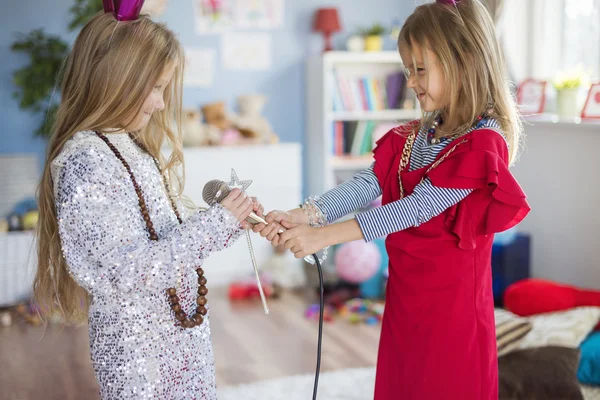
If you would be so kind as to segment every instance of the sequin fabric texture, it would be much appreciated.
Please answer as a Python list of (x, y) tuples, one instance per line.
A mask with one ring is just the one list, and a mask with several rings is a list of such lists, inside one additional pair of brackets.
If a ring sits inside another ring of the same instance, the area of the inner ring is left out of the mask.
[[(229, 247), (243, 232), (237, 219), (219, 204), (205, 211), (186, 213), (183, 207), (177, 206), (184, 222), (179, 224), (170, 204), (160, 175), (151, 157), (138, 148), (126, 134), (112, 134), (106, 135), (129, 164), (145, 198), (159, 241), (150, 241), (133, 185), (123, 165), (100, 138), (90, 131), (78, 132), (64, 147), (61, 153), (51, 164), (62, 249), (71, 274), (92, 297), (88, 320), (92, 363), (103, 399), (216, 399), (215, 372), (208, 314), (201, 326), (189, 330), (178, 327), (167, 300), (166, 288), (175, 287), (183, 310), (192, 315), (195, 309), (198, 284), (195, 270), (211, 253)], [(206, 272), (210, 291), (210, 271)]]

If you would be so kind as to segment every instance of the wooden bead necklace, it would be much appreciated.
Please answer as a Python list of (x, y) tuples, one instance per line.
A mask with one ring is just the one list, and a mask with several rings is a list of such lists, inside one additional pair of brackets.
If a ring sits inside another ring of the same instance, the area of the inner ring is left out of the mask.
[[(208, 290), (206, 286), (207, 280), (204, 276), (204, 270), (199, 266), (196, 270), (198, 277), (198, 295), (196, 301), (197, 305), (196, 312), (190, 317), (183, 311), (175, 288), (168, 288), (166, 292), (168, 296), (169, 303), (176, 319), (182, 328), (191, 328), (201, 325), (207, 313), (206, 305), (207, 301), (206, 297)], [(105, 142), (110, 149), (121, 162), (129, 174), (138, 198), (138, 202), (144, 222), (145, 221), (150, 240), (157, 241), (158, 237), (151, 220), (147, 206), (140, 187), (135, 178), (128, 163), (117, 149), (102, 132), (95, 131), (96, 135)], [(171, 196), (170, 187), (166, 175), (163, 174), (158, 159), (152, 157), (155, 164), (163, 180), (171, 205), (179, 223), (183, 223), (174, 200)], [(151, 155), (145, 146), (128, 133), (132, 141), (142, 150), (148, 154)]]

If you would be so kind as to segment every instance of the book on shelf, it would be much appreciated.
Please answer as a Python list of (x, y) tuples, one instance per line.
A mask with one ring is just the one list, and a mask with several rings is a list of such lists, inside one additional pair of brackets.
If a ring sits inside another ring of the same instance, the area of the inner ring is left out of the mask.
[(371, 120), (366, 121), (334, 121), (332, 124), (332, 134), (333, 138), (332, 143), (332, 155), (339, 156), (349, 156), (358, 157), (371, 154), (372, 150), (379, 139), (390, 130), (398, 126), (398, 123), (392, 122), (383, 122)]
[(376, 111), (401, 108), (406, 96), (405, 77), (402, 71), (391, 73), (384, 77), (369, 76), (351, 77), (338, 74), (335, 70), (332, 72), (333, 78), (332, 97), (333, 111)]

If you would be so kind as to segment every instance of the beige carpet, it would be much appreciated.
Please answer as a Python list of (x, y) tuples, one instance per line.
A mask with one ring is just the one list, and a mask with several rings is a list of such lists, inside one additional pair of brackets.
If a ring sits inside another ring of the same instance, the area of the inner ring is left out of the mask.
[[(278, 379), (218, 389), (219, 400), (306, 400), (312, 398), (314, 375), (309, 374), (286, 377)], [(358, 369), (348, 369), (321, 373), (319, 381), (318, 400), (365, 400), (372, 399), (373, 393), (375, 372), (374, 368), (360, 368)], [(583, 387), (585, 400), (600, 400), (600, 387)]]

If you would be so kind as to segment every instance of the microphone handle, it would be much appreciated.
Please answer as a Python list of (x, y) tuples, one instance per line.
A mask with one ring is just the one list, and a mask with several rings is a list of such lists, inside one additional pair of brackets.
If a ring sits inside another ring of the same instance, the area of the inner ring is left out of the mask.
[[(257, 215), (253, 212), (251, 212), (249, 216), (248, 216), (246, 220), (251, 223), (254, 224), (262, 223), (263, 224), (268, 225), (268, 222), (263, 218)], [(281, 233), (285, 232), (285, 230), (282, 226), (277, 233)]]
[[(268, 225), (267, 221), (263, 218), (257, 215), (253, 212), (251, 212), (251, 214), (245, 220), (253, 224), (264, 223), (262, 224)], [(317, 256), (313, 255), (307, 255), (304, 259), (307, 263), (314, 264), (315, 262), (313, 258)], [(280, 234), (285, 232), (286, 231), (284, 227), (281, 227), (278, 232)]]

